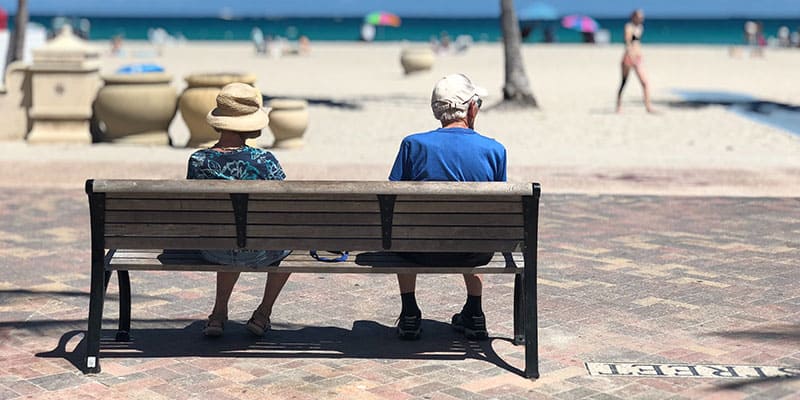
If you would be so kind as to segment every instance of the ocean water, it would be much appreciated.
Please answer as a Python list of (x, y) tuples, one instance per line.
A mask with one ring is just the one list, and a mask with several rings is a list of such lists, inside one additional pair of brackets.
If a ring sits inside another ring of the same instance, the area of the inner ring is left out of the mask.
[[(128, 40), (146, 40), (148, 30), (152, 28), (162, 28), (172, 35), (184, 37), (188, 40), (249, 40), (252, 28), (259, 27), (266, 35), (286, 37), (293, 40), (303, 34), (313, 41), (358, 41), (362, 18), (249, 18), (237, 19), (203, 18), (145, 18), (89, 17), (90, 27), (89, 38), (93, 40), (108, 40), (117, 34)], [(729, 45), (742, 43), (744, 19), (646, 19), (644, 43), (695, 44)], [(499, 18), (458, 19), (404, 18), (400, 27), (378, 27), (375, 41), (427, 41), (445, 31), (452, 38), (461, 35), (469, 35), (476, 41), (495, 42), (501, 40)], [(579, 43), (582, 38), (580, 33), (562, 28), (557, 21), (537, 23), (527, 42), (542, 42), (544, 26), (550, 25), (554, 27), (558, 43)], [(793, 31), (800, 29), (800, 18), (790, 19), (763, 19), (765, 36), (775, 36), (780, 26), (787, 26)], [(618, 43), (622, 41), (622, 30), (627, 19), (598, 19), (601, 28), (610, 30), (612, 42)], [(54, 17), (32, 16), (31, 20), (50, 28)]]

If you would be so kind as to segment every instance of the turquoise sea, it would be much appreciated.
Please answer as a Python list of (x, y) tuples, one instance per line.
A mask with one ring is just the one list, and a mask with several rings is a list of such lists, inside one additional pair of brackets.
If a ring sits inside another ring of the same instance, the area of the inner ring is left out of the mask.
[[(251, 18), (235, 19), (205, 18), (147, 18), (89, 17), (90, 27), (89, 38), (93, 40), (107, 40), (118, 34), (128, 40), (146, 40), (148, 30), (152, 28), (162, 28), (175, 37), (183, 36), (188, 40), (249, 40), (251, 30), (258, 26), (266, 35), (287, 37), (292, 40), (304, 34), (313, 41), (358, 41), (362, 18)], [(646, 29), (644, 39), (645, 43), (700, 44), (728, 45), (742, 43), (744, 19), (651, 19), (645, 22)], [(496, 42), (501, 38), (499, 18), (457, 19), (421, 18), (404, 18), (399, 28), (378, 27), (375, 41), (426, 41), (444, 31), (452, 38), (462, 34), (470, 35), (476, 41)], [(544, 27), (549, 24), (554, 27), (558, 43), (576, 43), (581, 41), (581, 34), (560, 27), (557, 21), (539, 22), (526, 42), (542, 42)], [(793, 31), (800, 29), (800, 18), (788, 19), (768, 19), (762, 20), (766, 37), (775, 36), (779, 26), (787, 26)], [(627, 19), (598, 19), (600, 26), (610, 31), (612, 42), (620, 42), (622, 38), (622, 28)], [(42, 16), (32, 16), (31, 20), (50, 28), (54, 17)]]

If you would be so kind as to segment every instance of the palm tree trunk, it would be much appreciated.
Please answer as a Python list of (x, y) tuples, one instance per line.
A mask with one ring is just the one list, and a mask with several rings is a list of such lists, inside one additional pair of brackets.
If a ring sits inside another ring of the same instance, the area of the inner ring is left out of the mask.
[(537, 107), (537, 103), (530, 86), (525, 70), (521, 52), (521, 40), (519, 24), (514, 8), (513, 0), (501, 0), (501, 24), (503, 36), (505, 63), (505, 82), (503, 90), (504, 99), (504, 103), (511, 103), (522, 106)]
[(10, 42), (9, 50), (8, 51), (7, 64), (24, 58), (25, 42), (25, 34), (29, 17), (28, 13), (27, 0), (18, 0), (18, 5), (15, 17), (15, 27)]

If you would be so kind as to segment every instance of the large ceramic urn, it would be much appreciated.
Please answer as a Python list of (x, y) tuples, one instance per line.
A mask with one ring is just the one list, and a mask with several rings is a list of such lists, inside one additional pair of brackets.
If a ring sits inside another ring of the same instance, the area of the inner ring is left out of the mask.
[(274, 99), (269, 102), (269, 127), (275, 139), (272, 147), (279, 148), (297, 148), (303, 146), (304, 142), (302, 137), (308, 125), (308, 114), (307, 101), (303, 100), (287, 99)]
[(162, 145), (169, 144), (168, 128), (177, 110), (177, 92), (170, 84), (172, 76), (163, 72), (148, 72), (150, 73), (116, 74), (102, 76), (105, 84), (99, 91), (94, 106), (95, 116), (99, 124), (99, 140), (106, 142), (121, 142), (141, 144)]
[(230, 83), (239, 82), (253, 85), (256, 80), (256, 76), (252, 74), (224, 73), (192, 74), (186, 78), (187, 88), (182, 94), (179, 101), (179, 107), (182, 117), (190, 131), (190, 137), (186, 147), (207, 147), (219, 140), (219, 134), (206, 123), (206, 115), (216, 107), (216, 97), (222, 87)]
[(435, 58), (435, 54), (430, 48), (424, 47), (414, 47), (410, 48), (402, 49), (400, 61), (405, 73), (408, 74), (421, 71), (430, 70), (434, 64)]

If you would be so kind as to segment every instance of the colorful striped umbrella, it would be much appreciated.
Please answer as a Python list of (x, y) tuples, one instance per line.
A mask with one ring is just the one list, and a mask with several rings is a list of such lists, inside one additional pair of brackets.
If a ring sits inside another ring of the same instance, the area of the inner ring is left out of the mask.
[(585, 15), (574, 14), (565, 16), (561, 21), (561, 25), (565, 28), (574, 30), (582, 32), (596, 32), (599, 28), (599, 24), (594, 19), (590, 17)]
[(398, 27), (402, 24), (399, 16), (387, 12), (379, 11), (377, 12), (372, 12), (365, 16), (364, 21), (365, 23), (373, 25), (386, 26)]

